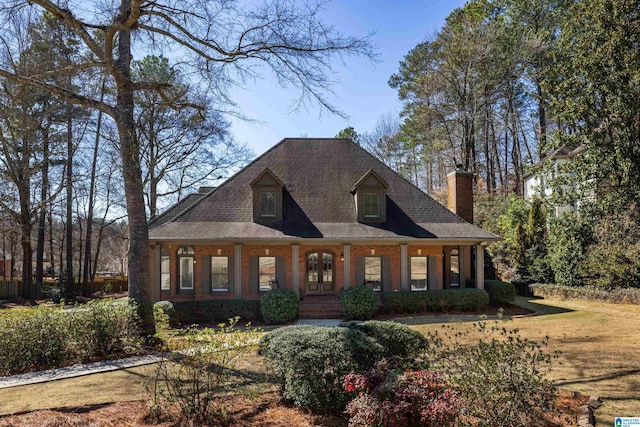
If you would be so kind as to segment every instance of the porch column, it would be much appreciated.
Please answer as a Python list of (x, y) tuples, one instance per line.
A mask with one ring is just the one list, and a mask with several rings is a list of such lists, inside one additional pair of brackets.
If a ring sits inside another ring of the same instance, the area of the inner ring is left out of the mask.
[(292, 288), (295, 293), (299, 296), (300, 295), (299, 282), (299, 244), (291, 244), (292, 256)]
[(237, 299), (242, 299), (242, 244), (234, 244), (235, 253), (234, 256), (234, 263), (235, 263), (234, 267), (235, 281), (235, 295)]
[(476, 251), (476, 287), (479, 289), (484, 289), (484, 247), (481, 245), (475, 245)]
[(351, 244), (343, 244), (343, 257), (344, 255), (343, 269), (344, 276), (343, 283), (343, 288), (347, 290), (350, 286), (350, 264), (351, 266), (350, 257), (350, 252)]
[(409, 288), (408, 283), (409, 285), (408, 278), (408, 244), (401, 244), (400, 247), (400, 290), (408, 290)]

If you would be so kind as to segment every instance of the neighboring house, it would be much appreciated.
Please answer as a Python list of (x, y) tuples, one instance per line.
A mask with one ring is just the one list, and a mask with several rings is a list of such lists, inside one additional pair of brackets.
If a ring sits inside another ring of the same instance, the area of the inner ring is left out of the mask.
[[(357, 285), (371, 286), (375, 291), (422, 290), (464, 287), (467, 279), (474, 278), (478, 287), (484, 287), (483, 250), (474, 250), (483, 242), (498, 240), (497, 236), (469, 223), (473, 217), (472, 173), (459, 170), (449, 175), (449, 204), (457, 216), (393, 171), (349, 139), (292, 138), (283, 140), (221, 185), (189, 196), (150, 222), (151, 256), (155, 299), (180, 300), (229, 299), (257, 299), (266, 291), (278, 287), (289, 288), (308, 300), (317, 295), (339, 295), (342, 290)], [(472, 255), (478, 268), (472, 271)]]
[[(565, 192), (571, 192), (576, 189), (576, 185), (573, 181), (571, 173), (567, 171), (567, 166), (572, 162), (576, 155), (584, 151), (584, 147), (567, 146), (563, 146), (543, 157), (532, 170), (524, 175), (524, 199), (530, 201), (537, 194), (549, 200), (554, 194), (554, 181), (563, 178), (567, 182), (560, 185), (560, 188)], [(574, 212), (578, 210), (580, 202), (578, 199), (569, 203), (553, 202), (553, 211), (555, 218), (566, 212)]]

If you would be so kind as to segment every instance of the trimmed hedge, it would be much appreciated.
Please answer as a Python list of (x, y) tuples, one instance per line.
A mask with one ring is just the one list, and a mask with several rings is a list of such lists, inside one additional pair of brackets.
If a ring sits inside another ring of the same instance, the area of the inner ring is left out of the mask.
[(476, 311), (488, 305), (489, 303), (489, 296), (487, 292), (483, 290), (471, 288), (461, 289), (434, 290), (418, 292), (416, 291), (384, 292), (382, 295), (383, 305), (384, 310), (391, 313), (418, 313), (448, 311)]
[(225, 322), (230, 318), (238, 316), (245, 320), (257, 320), (261, 319), (260, 300), (246, 300), (230, 299), (228, 300), (185, 301), (174, 302), (175, 314), (175, 318), (170, 319), (172, 323), (192, 324), (197, 323)]
[(575, 287), (552, 284), (531, 284), (529, 286), (535, 297), (539, 297), (564, 300), (573, 299), (598, 301), (621, 304), (640, 304), (640, 289), (636, 288), (620, 288), (608, 291), (604, 289), (589, 286), (579, 287)]
[(502, 304), (508, 304), (513, 303), (516, 295), (516, 290), (515, 286), (511, 283), (497, 280), (485, 280), (485, 290), (488, 292), (491, 304), (497, 305)]
[(0, 375), (4, 375), (64, 366), (118, 353), (139, 347), (138, 336), (139, 319), (135, 302), (127, 298), (117, 300), (108, 299), (91, 301), (84, 305), (73, 306), (72, 309), (42, 306), (26, 309), (14, 309), (4, 310), (0, 316)]
[(368, 287), (364, 286), (354, 286), (343, 291), (340, 296), (340, 301), (345, 317), (349, 320), (370, 320), (378, 309), (378, 299), (375, 291)]
[(293, 290), (285, 288), (277, 288), (269, 291), (264, 294), (260, 301), (260, 307), (263, 318), (267, 323), (274, 324), (280, 324), (289, 322), (295, 319), (298, 315), (299, 297)]
[(385, 351), (383, 357), (388, 358), (411, 358), (419, 353), (426, 348), (428, 341), (423, 335), (403, 324), (390, 321), (378, 321), (372, 320), (370, 321), (346, 324), (344, 327), (355, 329), (374, 339), (384, 347)]
[(282, 385), (282, 397), (297, 405), (322, 410), (343, 410), (349, 399), (348, 394), (343, 390), (342, 383), (344, 377), (351, 372), (361, 372), (372, 367), (375, 362), (381, 358), (385, 351), (381, 344), (356, 329), (341, 327), (324, 327), (308, 325), (304, 326), (290, 326), (277, 329), (264, 335), (260, 343), (260, 353), (264, 355), (278, 380)]

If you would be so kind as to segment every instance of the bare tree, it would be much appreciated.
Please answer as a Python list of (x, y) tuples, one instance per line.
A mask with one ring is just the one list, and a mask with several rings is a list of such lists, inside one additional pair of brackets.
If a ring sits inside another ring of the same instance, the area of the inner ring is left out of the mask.
[[(133, 45), (138, 42), (138, 52), (146, 42), (146, 50), (170, 49), (181, 54), (184, 64), (202, 77), (215, 98), (231, 105), (227, 92), (229, 84), (258, 76), (266, 66), (283, 86), (290, 83), (300, 89), (299, 103), (313, 99), (332, 112), (339, 112), (326, 98), (327, 88), (331, 81), (332, 59), (336, 54), (357, 54), (372, 57), (369, 40), (343, 36), (333, 28), (324, 24), (320, 18), (322, 3), (297, 5), (292, 2), (275, 0), (251, 10), (229, 1), (163, 0), (159, 1), (127, 0), (108, 2), (102, 10), (96, 9), (105, 2), (92, 2), (95, 10), (87, 10), (87, 1), (33, 0), (29, 2), (4, 0), (2, 11), (6, 15), (17, 14), (35, 8), (49, 13), (77, 34), (86, 49), (85, 61), (65, 69), (50, 69), (38, 76), (26, 76), (3, 65), (0, 69), (0, 75), (17, 83), (53, 93), (72, 103), (99, 110), (112, 118), (117, 125), (129, 224), (129, 294), (140, 303), (146, 331), (152, 331), (149, 243), (141, 168), (140, 147), (135, 128), (135, 92), (152, 89), (164, 95), (167, 85), (161, 82), (137, 81), (131, 73)], [(89, 71), (96, 72), (96, 84), (104, 74), (116, 97), (99, 102), (95, 95), (95, 88), (67, 89), (48, 83), (47, 76)], [(168, 103), (180, 108), (185, 106), (167, 99)]]

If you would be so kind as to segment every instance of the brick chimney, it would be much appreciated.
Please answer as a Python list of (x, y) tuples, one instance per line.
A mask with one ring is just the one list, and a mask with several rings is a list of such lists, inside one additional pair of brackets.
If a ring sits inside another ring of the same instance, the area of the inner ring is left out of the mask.
[(463, 169), (461, 165), (457, 165), (457, 169), (453, 172), (447, 175), (447, 185), (448, 189), (447, 208), (468, 222), (473, 224), (473, 174)]

